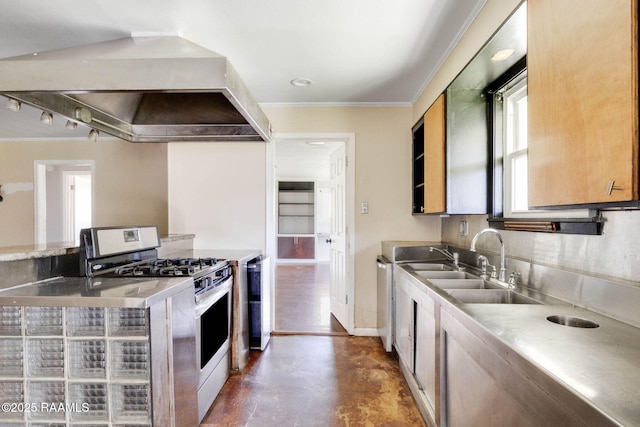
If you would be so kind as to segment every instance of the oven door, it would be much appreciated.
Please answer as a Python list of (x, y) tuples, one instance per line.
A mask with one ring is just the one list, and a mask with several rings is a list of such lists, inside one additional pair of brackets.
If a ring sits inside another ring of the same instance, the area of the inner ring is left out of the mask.
[(196, 305), (196, 356), (198, 367), (200, 371), (198, 389), (202, 387), (214, 370), (229, 351), (230, 345), (230, 335), (231, 287), (234, 279), (230, 277), (221, 284), (211, 290), (200, 298)]

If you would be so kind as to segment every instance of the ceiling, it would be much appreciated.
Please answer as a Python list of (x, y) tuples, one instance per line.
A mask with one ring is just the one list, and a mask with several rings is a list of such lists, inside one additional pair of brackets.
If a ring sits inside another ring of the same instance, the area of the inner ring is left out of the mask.
[[(334, 105), (412, 105), (487, 0), (228, 0), (139, 0), (133, 1), (72, 0), (44, 2), (40, 0), (21, 0), (4, 4), (0, 20), (0, 57), (8, 57), (138, 35), (176, 34), (228, 58), (257, 101), (262, 104)], [(64, 129), (64, 123), (55, 123), (52, 128), (38, 123), (39, 112), (23, 106), (23, 111), (17, 114), (0, 107), (0, 138), (27, 137), (70, 137), (75, 133)], [(289, 83), (296, 78), (308, 78), (314, 83), (307, 87), (296, 87)]]
[(327, 181), (331, 179), (330, 158), (332, 153), (336, 151), (344, 142), (336, 141), (277, 141), (274, 162), (276, 179), (292, 179), (303, 178), (312, 180)]

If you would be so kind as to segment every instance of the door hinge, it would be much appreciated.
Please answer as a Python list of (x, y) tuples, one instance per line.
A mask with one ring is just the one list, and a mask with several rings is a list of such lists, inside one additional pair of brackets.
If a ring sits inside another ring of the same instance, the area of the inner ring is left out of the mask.
[(348, 304), (348, 295), (349, 294), (345, 295), (345, 304)]
[(348, 167), (348, 156), (345, 156), (345, 167)]

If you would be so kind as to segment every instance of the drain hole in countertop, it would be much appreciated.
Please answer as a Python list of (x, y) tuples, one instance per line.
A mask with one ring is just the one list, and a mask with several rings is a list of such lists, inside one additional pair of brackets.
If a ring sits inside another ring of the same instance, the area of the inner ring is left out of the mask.
[(599, 324), (596, 323), (589, 320), (577, 317), (557, 315), (547, 317), (547, 320), (551, 322), (566, 326), (581, 328), (598, 328)]

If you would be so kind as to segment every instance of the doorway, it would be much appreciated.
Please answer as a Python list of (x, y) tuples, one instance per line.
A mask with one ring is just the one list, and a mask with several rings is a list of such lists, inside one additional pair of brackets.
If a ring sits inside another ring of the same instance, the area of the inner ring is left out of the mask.
[(324, 262), (297, 264), (276, 264), (275, 287), (275, 298), (276, 304), (275, 311), (274, 334), (307, 334), (330, 335), (348, 335), (345, 329), (330, 312), (330, 273), (329, 264)]
[(57, 160), (36, 161), (34, 162), (35, 180), (35, 244), (42, 244), (64, 242), (78, 242), (80, 229), (92, 226), (93, 174), (94, 165), (93, 161)]
[[(353, 169), (347, 167), (346, 159), (354, 154), (354, 134), (298, 135), (274, 135), (275, 144), (270, 144), (267, 157), (271, 163), (267, 168), (271, 176), (267, 177), (268, 211), (267, 252), (278, 254), (278, 222), (279, 218), (278, 185), (280, 181), (306, 181), (314, 183), (315, 195), (315, 224), (313, 237), (316, 242), (315, 256), (310, 259), (298, 260), (277, 259), (272, 278), (274, 300), (272, 317), (275, 333), (347, 334), (353, 332), (353, 259), (351, 239), (348, 233), (353, 222), (353, 189), (354, 176)], [(339, 153), (343, 181), (339, 191), (342, 197), (339, 215), (335, 211), (335, 184), (331, 181), (336, 164), (332, 166), (332, 155), (335, 162), (335, 153)], [(335, 241), (343, 254), (339, 257), (333, 256), (336, 251)], [(331, 298), (337, 290), (342, 293), (339, 298)], [(340, 233), (336, 234), (335, 224), (341, 224)], [(336, 307), (336, 301), (343, 301), (342, 307)], [(339, 264), (334, 263), (333, 259), (341, 259)]]

